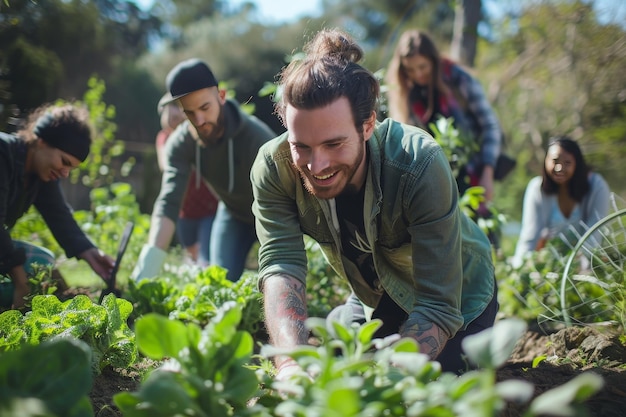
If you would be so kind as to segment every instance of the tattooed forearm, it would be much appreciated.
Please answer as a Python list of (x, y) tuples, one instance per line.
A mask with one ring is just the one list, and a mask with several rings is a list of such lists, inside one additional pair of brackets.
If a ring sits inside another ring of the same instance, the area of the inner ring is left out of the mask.
[(288, 276), (276, 275), (266, 279), (263, 286), (265, 310), (265, 320), (271, 343), (276, 346), (283, 347), (289, 347), (307, 343), (308, 337), (308, 332), (305, 327), (304, 323), (307, 318), (306, 297), (305, 285), (297, 279)]
[(402, 336), (412, 337), (418, 342), (419, 346), (420, 352), (428, 355), (432, 359), (436, 359), (443, 349), (448, 339), (448, 337), (442, 329), (436, 325), (425, 320), (413, 320), (409, 319), (403, 326), (401, 330)]

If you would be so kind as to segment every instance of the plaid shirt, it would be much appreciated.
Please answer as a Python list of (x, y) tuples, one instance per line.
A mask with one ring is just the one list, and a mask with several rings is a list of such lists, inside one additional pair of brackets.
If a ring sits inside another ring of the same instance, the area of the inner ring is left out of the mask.
[(430, 118), (426, 118), (428, 98), (427, 88), (415, 86), (410, 93), (410, 104), (416, 124), (426, 129), (430, 123), (434, 123), (439, 116), (454, 118), (457, 128), (463, 131), (468, 132), (480, 142), (480, 152), (470, 163), (475, 166), (482, 164), (494, 166), (501, 151), (502, 134), (499, 122), (492, 108), (485, 95), (481, 84), (467, 72), (458, 65), (444, 59), (442, 63), (442, 81), (451, 89), (451, 95), (436, 93), (435, 102), (435, 110)]

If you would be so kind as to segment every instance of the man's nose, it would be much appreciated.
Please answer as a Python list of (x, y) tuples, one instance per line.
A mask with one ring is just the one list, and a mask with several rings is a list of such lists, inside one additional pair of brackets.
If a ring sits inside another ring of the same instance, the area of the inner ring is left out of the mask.
[(200, 126), (204, 124), (205, 123), (205, 119), (202, 113), (200, 112), (196, 113), (195, 112), (192, 116), (192, 121), (195, 126)]
[(309, 162), (307, 166), (310, 172), (314, 174), (318, 174), (324, 171), (329, 165), (329, 160), (325, 152), (317, 150), (313, 150), (310, 155)]

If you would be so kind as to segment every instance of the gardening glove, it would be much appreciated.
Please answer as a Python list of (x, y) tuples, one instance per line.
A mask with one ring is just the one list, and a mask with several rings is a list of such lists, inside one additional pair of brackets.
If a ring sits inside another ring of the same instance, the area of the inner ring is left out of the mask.
[(158, 275), (166, 257), (167, 253), (158, 247), (150, 245), (144, 245), (139, 256), (137, 263), (131, 275), (132, 279), (137, 282), (145, 278), (151, 278)]

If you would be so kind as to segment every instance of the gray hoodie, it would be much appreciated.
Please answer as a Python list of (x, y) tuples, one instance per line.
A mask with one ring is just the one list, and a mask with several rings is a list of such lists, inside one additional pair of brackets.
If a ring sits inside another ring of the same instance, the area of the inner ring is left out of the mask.
[(205, 146), (199, 145), (189, 132), (190, 124), (188, 120), (180, 124), (168, 139), (165, 146), (166, 164), (163, 174), (160, 193), (154, 205), (154, 213), (176, 220), (182, 203), (191, 170), (195, 167), (202, 177), (216, 193), (236, 219), (254, 225), (254, 219), (251, 209), (253, 198), (249, 174), (259, 148), (266, 142), (277, 135), (257, 117), (245, 114), (236, 102), (227, 99), (223, 109), (225, 118), (225, 132), (223, 137), (218, 143)]

